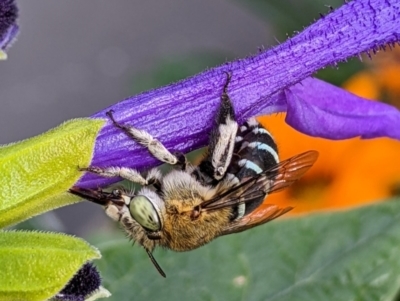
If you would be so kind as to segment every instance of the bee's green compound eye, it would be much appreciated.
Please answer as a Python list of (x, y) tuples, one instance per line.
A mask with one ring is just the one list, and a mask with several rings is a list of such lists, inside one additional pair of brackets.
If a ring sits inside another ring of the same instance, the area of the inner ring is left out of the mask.
[(148, 198), (144, 196), (138, 196), (134, 197), (131, 201), (129, 205), (129, 209), (132, 216), (141, 226), (152, 231), (160, 231), (161, 227), (160, 219), (156, 210), (154, 206)]

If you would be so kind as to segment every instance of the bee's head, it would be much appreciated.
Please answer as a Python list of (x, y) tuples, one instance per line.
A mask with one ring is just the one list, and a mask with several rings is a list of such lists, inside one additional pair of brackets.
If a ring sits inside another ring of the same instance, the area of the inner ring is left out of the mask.
[[(142, 188), (137, 195), (131, 195), (123, 190), (115, 189), (110, 192), (103, 191), (101, 188), (97, 190), (82, 188), (75, 186), (68, 191), (73, 194), (100, 205), (104, 206), (111, 211), (106, 213), (116, 220), (120, 219), (119, 215), (120, 215), (128, 209), (131, 216), (139, 225), (148, 231), (153, 232), (161, 230), (163, 225), (163, 214), (165, 211), (165, 206), (164, 202), (156, 192), (146, 188)], [(116, 208), (113, 210), (109, 207)]]

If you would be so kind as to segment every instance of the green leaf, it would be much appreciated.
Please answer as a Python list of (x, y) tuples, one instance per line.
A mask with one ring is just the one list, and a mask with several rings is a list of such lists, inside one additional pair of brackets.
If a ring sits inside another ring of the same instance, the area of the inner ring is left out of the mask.
[(4, 231), (0, 233), (0, 301), (11, 301), (22, 300), (27, 301), (46, 300), (58, 293), (67, 283), (85, 262), (101, 257), (97, 249), (93, 248), (84, 240), (63, 234), (15, 231)]
[(103, 238), (104, 242), (97, 245), (101, 251), (104, 258), (96, 264), (102, 273), (104, 284), (114, 295), (108, 300), (252, 300), (281, 301), (294, 300), (298, 301), (321, 300), (327, 301), (348, 300), (393, 300), (399, 287), (400, 279), (400, 202), (393, 201), (349, 211), (333, 213), (318, 214), (299, 218), (281, 219), (242, 233), (219, 238), (208, 245), (194, 251), (183, 253), (161, 250), (155, 252), (155, 257), (167, 274), (167, 279), (160, 277), (142, 248), (132, 248), (131, 243), (124, 239)]
[(63, 206), (77, 202), (79, 198), (71, 196), (65, 192), (83, 175), (78, 170), (77, 166), (86, 166), (90, 164), (93, 152), (95, 140), (98, 133), (105, 121), (100, 119), (77, 119), (66, 122), (60, 126), (41, 135), (16, 143), (0, 147), (0, 228), (12, 225), (35, 215)]

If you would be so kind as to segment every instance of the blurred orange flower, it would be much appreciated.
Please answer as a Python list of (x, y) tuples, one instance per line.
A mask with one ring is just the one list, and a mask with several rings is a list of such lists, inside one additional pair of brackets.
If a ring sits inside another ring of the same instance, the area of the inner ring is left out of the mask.
[[(324, 209), (333, 209), (346, 208), (363, 204), (384, 200), (400, 193), (400, 142), (386, 138), (363, 140), (357, 138), (340, 141), (333, 141), (320, 138), (315, 138), (299, 133), (284, 122), (285, 114), (280, 114), (273, 116), (260, 116), (259, 121), (269, 129), (277, 141), (282, 160), (299, 153), (313, 149), (319, 151), (320, 156), (317, 162), (304, 177), (287, 189), (279, 193), (268, 196), (268, 203), (275, 203), (284, 206), (296, 206), (291, 214), (302, 213)], [(400, 108), (400, 52), (397, 48), (383, 56), (377, 55), (369, 64), (369, 68), (355, 75), (345, 83), (344, 87), (353, 93), (369, 99), (379, 99), (392, 104)]]

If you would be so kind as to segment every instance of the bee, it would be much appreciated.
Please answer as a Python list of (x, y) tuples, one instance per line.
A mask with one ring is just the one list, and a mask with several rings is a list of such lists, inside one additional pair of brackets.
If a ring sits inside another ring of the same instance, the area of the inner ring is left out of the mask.
[(240, 127), (235, 118), (234, 108), (227, 92), (231, 74), (227, 72), (227, 78), (222, 90), (220, 108), (217, 114), (216, 123), (210, 135), (208, 150), (199, 164), (195, 165), (188, 162), (184, 154), (170, 152), (162, 143), (147, 132), (116, 121), (112, 110), (106, 113), (114, 125), (135, 141), (147, 148), (150, 153), (160, 161), (173, 166), (172, 170), (164, 175), (156, 167), (143, 174), (129, 167), (100, 167), (90, 166), (80, 170), (106, 177), (120, 177), (142, 186), (137, 192), (115, 189), (109, 192), (103, 189), (88, 189), (75, 186), (70, 189), (71, 193), (103, 206), (107, 215), (119, 223), (133, 241), (138, 242), (146, 251), (152, 262), (162, 276), (167, 277), (151, 253), (158, 246), (177, 251), (189, 251), (204, 245), (217, 237), (243, 231), (268, 222), (288, 212), (292, 207), (281, 208), (273, 204), (269, 204), (264, 201), (267, 195), (285, 188), (301, 177), (314, 164), (319, 154), (315, 151), (308, 151), (280, 162), (276, 143), (270, 133), (252, 117)]

